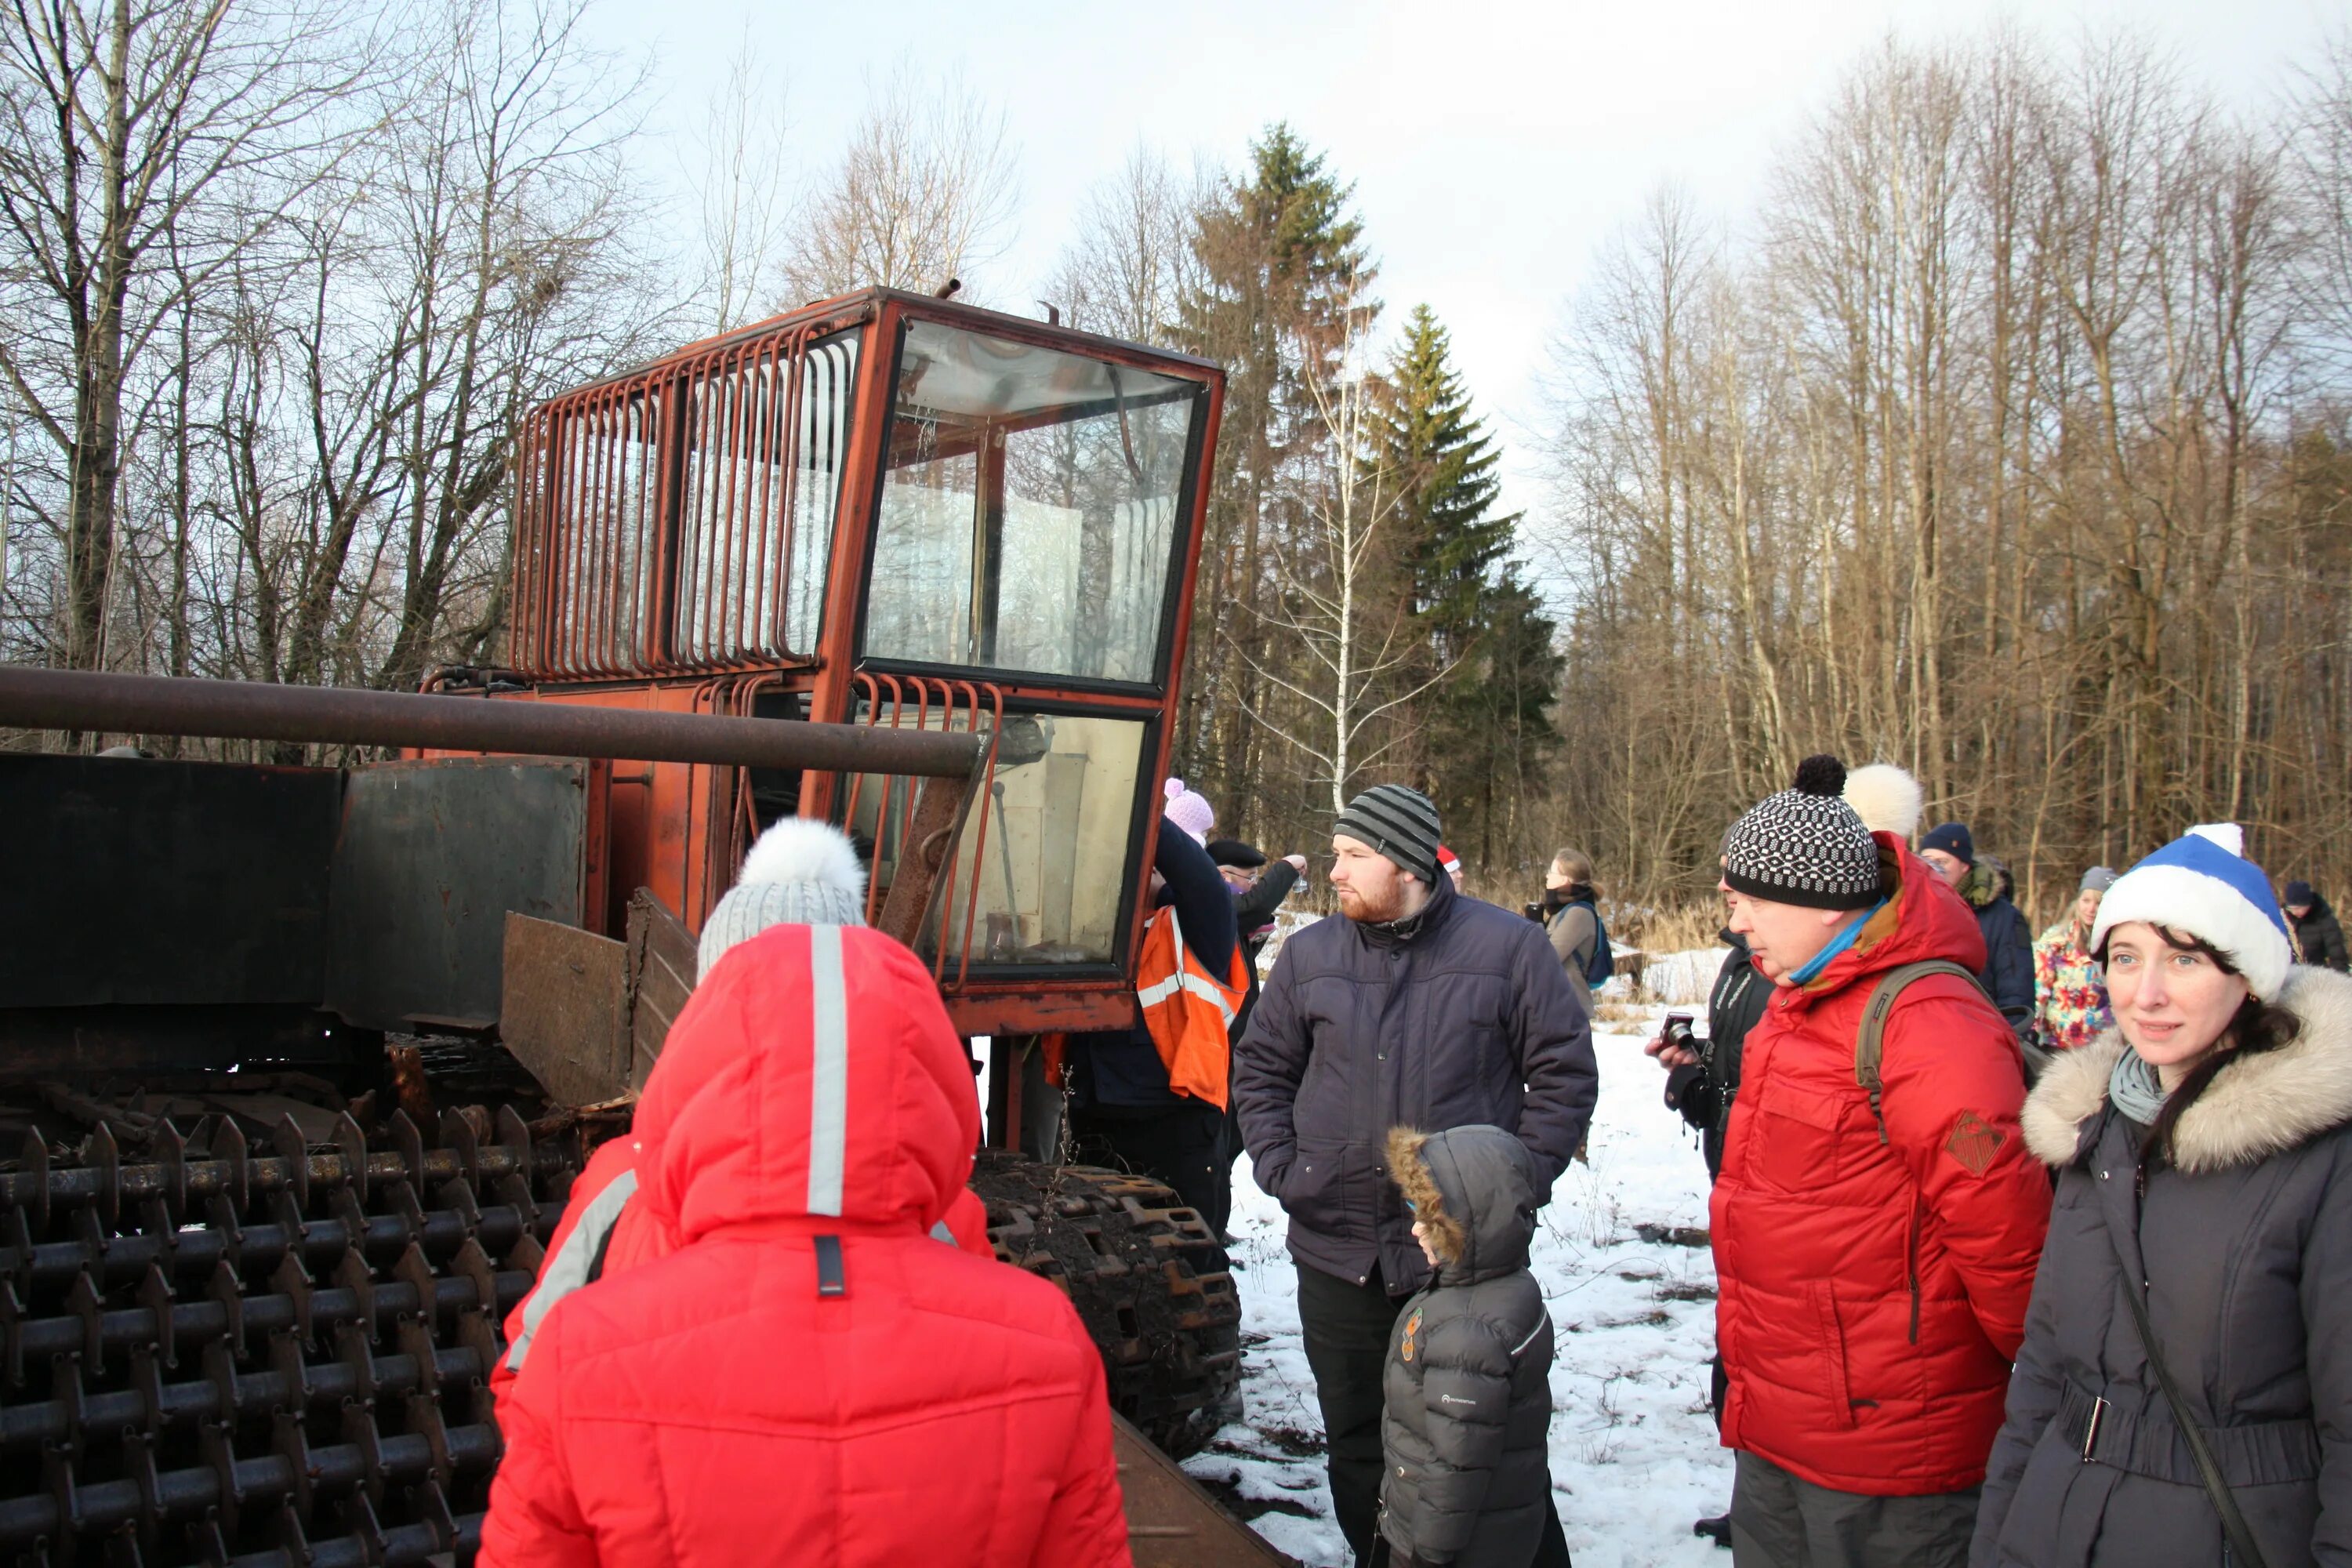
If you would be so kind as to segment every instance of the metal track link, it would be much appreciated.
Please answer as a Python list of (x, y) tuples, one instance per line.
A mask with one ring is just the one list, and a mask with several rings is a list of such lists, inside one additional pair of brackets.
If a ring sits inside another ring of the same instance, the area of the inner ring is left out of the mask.
[(529, 1289), (578, 1164), (566, 1144), (534, 1140), (511, 1107), (444, 1114), (431, 1142), (404, 1113), (370, 1131), (343, 1114), (326, 1141), (310, 1145), (289, 1117), (257, 1152), (233, 1119), (208, 1118), (189, 1135), (163, 1121), (134, 1162), (103, 1123), (68, 1157), (35, 1136), (0, 1179), (0, 1563), (267, 1565), (417, 1564), (470, 1560), (500, 1448), (487, 1390), (504, 1315)]

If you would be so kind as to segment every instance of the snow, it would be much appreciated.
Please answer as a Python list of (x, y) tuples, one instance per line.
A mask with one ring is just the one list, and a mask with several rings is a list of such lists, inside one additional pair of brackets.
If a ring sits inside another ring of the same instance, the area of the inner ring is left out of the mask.
[[(1731, 1456), (1717, 1445), (1707, 1400), (1714, 1333), (1712, 1257), (1700, 1237), (1706, 1224), (1706, 1173), (1684, 1122), (1662, 1103), (1663, 1074), (1641, 1051), (1667, 1006), (1615, 1005), (1603, 1010), (1629, 1016), (1595, 1024), (1601, 1089), (1588, 1157), (1562, 1175), (1542, 1216), (1531, 1259), (1557, 1329), (1549, 1464), (1557, 1503), (1578, 1568), (1727, 1568), (1728, 1555), (1690, 1533), (1692, 1521), (1728, 1507)], [(1277, 1204), (1254, 1185), (1245, 1157), (1236, 1167), (1233, 1257), (1244, 1315), (1244, 1415), (1184, 1468), (1223, 1492), (1273, 1545), (1318, 1568), (1347, 1563), (1346, 1547), (1331, 1518), (1314, 1387), (1300, 1339), (1295, 1269), (1284, 1242), (1286, 1221)]]

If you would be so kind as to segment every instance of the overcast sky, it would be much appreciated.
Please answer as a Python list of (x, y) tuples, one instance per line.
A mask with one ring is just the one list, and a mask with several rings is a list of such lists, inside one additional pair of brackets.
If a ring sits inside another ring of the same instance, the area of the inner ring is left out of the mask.
[[(1428, 302), (1450, 330), (1475, 396), (1509, 437), (1538, 419), (1546, 342), (1559, 328), (1597, 242), (1663, 180), (1683, 182), (1709, 211), (1738, 220), (1774, 153), (1822, 104), (1840, 72), (1889, 35), (1912, 42), (1975, 37), (2005, 17), (2058, 47), (2084, 29), (2138, 28), (2228, 101), (2252, 108), (2281, 90), (2292, 62), (2344, 11), (2309, 0), (2044, 0), (2029, 7), (1972, 0), (1544, 0), (1540, 3), (1230, 3), (772, 5), (730, 0), (612, 0), (595, 15), (596, 33), (614, 47), (655, 55), (653, 120), (670, 163), (746, 31), (788, 95), (794, 157), (814, 170), (834, 156), (868, 89), (903, 62), (924, 73), (961, 68), (969, 85), (1004, 111), (1022, 172), (1013, 248), (979, 278), (993, 303), (1024, 310), (1066, 235), (1073, 208), (1142, 141), (1186, 164), (1195, 156), (1237, 168), (1251, 137), (1286, 119), (1354, 186), (1391, 326), (1416, 302)], [(1513, 501), (1534, 503), (1524, 452), (1512, 452)]]

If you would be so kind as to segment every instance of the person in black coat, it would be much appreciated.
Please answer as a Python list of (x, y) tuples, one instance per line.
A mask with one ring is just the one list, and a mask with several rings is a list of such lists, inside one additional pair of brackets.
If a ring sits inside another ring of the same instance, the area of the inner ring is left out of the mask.
[(1711, 991), (1708, 1006), (1708, 1035), (1693, 1047), (1668, 1041), (1663, 1034), (1644, 1048), (1668, 1070), (1664, 1101), (1701, 1134), (1701, 1151), (1711, 1179), (1719, 1172), (1729, 1118), (1739, 1081), (1741, 1051), (1747, 1033), (1762, 1016), (1773, 988), (1753, 968), (1744, 935), (1726, 930), (1719, 934), (1727, 950)]
[[(2063, 1568), (2231, 1563), (2305, 1568), (2352, 1555), (2352, 978), (2291, 963), (2284, 923), (2260, 871), (2236, 853), (2236, 829), (2199, 828), (2120, 879), (2103, 903), (2092, 943), (2104, 961), (2117, 1028), (2056, 1058), (2029, 1098), (2021, 1123), (2028, 1146), (2059, 1173), (2054, 1209), (1978, 1514), (1972, 1568)], [(2210, 1490), (2182, 1426), (2202, 1431), (2223, 1483)], [(2224, 1500), (2253, 1550), (2231, 1547)]]
[(1978, 973), (1979, 983), (2022, 1041), (2032, 1030), (2035, 995), (2032, 938), (2025, 920), (2011, 898), (2006, 870), (1988, 856), (1980, 863), (1969, 829), (1961, 823), (1947, 823), (1931, 829), (1921, 840), (1920, 856), (1974, 908), (1986, 949), (1985, 967)]
[[(1299, 1320), (1323, 1416), (1336, 1520), (1360, 1562), (1371, 1552), (1380, 1479), (1382, 1365), (1399, 1308), (1431, 1275), (1402, 1201), (1387, 1174), (1386, 1133), (1398, 1121), (1439, 1130), (1478, 1123), (1500, 1127), (1528, 1147), (1538, 1202), (1545, 1200), (1586, 1134), (1598, 1089), (1588, 1018), (1540, 928), (1515, 914), (1457, 892), (1437, 867), (1438, 814), (1423, 795), (1399, 785), (1379, 785), (1356, 797), (1334, 825), (1332, 879), (1343, 912), (1301, 930), (1285, 942), (1234, 1059), (1240, 1122), (1257, 1181), (1289, 1214), (1288, 1244), (1299, 1272)], [(1556, 1518), (1547, 1525), (1544, 1563), (1567, 1559)]]
[[(1245, 1031), (1262, 988), (1258, 967), (1259, 956), (1274, 931), (1275, 915), (1306, 870), (1305, 857), (1294, 854), (1269, 864), (1263, 851), (1245, 842), (1228, 837), (1210, 840), (1205, 847), (1231, 892), (1237, 934), (1247, 973), (1247, 990), (1229, 1028), (1229, 1040), (1237, 1044)], [(1232, 1168), (1242, 1151), (1237, 1115), (1238, 1097), (1229, 1093), (1217, 1154), (1217, 1194), (1213, 1211), (1205, 1216), (1218, 1235), (1230, 1245), (1228, 1231), (1231, 1210)]]
[[(1069, 1123), (1082, 1158), (1163, 1181), (1204, 1218), (1221, 1224), (1220, 1204), (1230, 1202), (1230, 1161), (1223, 1184), (1218, 1175), (1225, 1111), (1213, 1103), (1174, 1092), (1166, 1068), (1148, 1030), (1139, 1022), (1130, 1029), (1070, 1035), (1066, 1047), (1070, 1085)], [(1205, 849), (1184, 830), (1164, 817), (1160, 822), (1153, 866), (1162, 884), (1159, 901), (1174, 906), (1185, 943), (1212, 974), (1226, 973), (1239, 942), (1230, 893)]]
[(2283, 902), (2294, 931), (2296, 946), (2305, 963), (2341, 972), (2352, 970), (2352, 953), (2347, 953), (2346, 939), (2337, 919), (2325, 899), (2318, 895), (2309, 882), (2296, 880), (2287, 883)]

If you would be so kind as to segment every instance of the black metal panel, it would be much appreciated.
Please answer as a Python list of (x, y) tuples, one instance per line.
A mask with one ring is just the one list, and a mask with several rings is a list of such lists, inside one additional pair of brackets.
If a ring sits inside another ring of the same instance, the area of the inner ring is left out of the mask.
[(583, 923), (587, 798), (585, 763), (490, 758), (386, 763), (351, 772), (341, 834), (334, 847), (326, 1005), (353, 1026), (391, 1030), (415, 1028), (418, 1021), (488, 1027), (499, 1015), (505, 916), (509, 910), (575, 927)]
[(0, 754), (0, 834), (5, 834), (7, 893), (0, 899), (0, 1008), (163, 1005), (316, 1005), (326, 966), (329, 877), (340, 809), (341, 775), (335, 770), (116, 758)]

